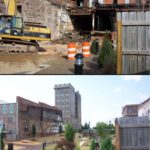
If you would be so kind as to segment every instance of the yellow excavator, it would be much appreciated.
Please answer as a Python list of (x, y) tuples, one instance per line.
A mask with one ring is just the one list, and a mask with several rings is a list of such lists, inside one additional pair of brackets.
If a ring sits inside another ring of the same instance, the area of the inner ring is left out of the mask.
[(18, 17), (14, 14), (16, 14), (16, 0), (1, 0), (5, 6), (6, 12), (6, 14), (4, 14), (0, 15), (0, 53), (4, 53), (8, 52), (9, 53), (13, 52), (32, 53), (37, 53), (39, 49), (39, 45), (37, 41), (50, 41), (51, 35), (50, 29), (49, 29), (45, 26), (41, 26), (41, 25), (34, 23), (36, 24), (25, 25), (25, 22), (24, 22), (22, 17)]

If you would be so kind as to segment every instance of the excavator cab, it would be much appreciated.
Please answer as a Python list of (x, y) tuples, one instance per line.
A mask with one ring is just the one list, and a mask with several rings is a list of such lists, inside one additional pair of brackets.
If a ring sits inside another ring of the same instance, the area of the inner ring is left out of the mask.
[(23, 34), (23, 21), (21, 17), (18, 17), (6, 15), (1, 15), (0, 18), (0, 34), (6, 34), (10, 35), (19, 36)]

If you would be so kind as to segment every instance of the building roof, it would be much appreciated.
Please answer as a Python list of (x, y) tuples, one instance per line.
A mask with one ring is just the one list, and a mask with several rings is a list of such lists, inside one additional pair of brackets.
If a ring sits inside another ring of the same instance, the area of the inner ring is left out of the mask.
[(68, 88), (73, 88), (74, 90), (74, 87), (69, 83), (65, 83), (67, 84), (56, 84), (54, 88), (55, 89)]
[(47, 104), (41, 102), (37, 103), (36, 103), (32, 101), (19, 96), (17, 96), (17, 102), (21, 104), (19, 105), (22, 107), (18, 108), (22, 111), (26, 111), (27, 110), (27, 106), (30, 106), (38, 108), (42, 108), (49, 109), (59, 112), (61, 112), (61, 110), (54, 106), (51, 106)]
[(0, 99), (0, 104), (6, 104), (8, 102), (1, 100)]
[(143, 102), (139, 104), (139, 109), (140, 109), (144, 106), (148, 104), (150, 101), (150, 97), (144, 101)]
[(131, 107), (138, 107), (140, 105), (138, 104), (128, 104), (130, 105), (125, 105), (122, 110), (122, 114), (124, 112), (126, 108)]

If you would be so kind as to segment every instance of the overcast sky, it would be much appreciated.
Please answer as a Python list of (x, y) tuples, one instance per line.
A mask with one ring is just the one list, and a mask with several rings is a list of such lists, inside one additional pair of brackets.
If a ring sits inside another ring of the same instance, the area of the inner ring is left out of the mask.
[(68, 76), (70, 75), (65, 76), (61, 75), (62, 76), (37, 76), (39, 75), (33, 76), (29, 76), (25, 75), (19, 76), (8, 76), (0, 76), (0, 100), (8, 102), (16, 102), (16, 96), (21, 96), (30, 100), (37, 102), (41, 101), (50, 105), (54, 105), (55, 98), (54, 93), (54, 85), (57, 84), (71, 83), (77, 91), (79, 90), (82, 97), (82, 123), (91, 121), (91, 126), (94, 126), (98, 121), (102, 121), (106, 122), (114, 120), (115, 117), (121, 117), (122, 107), (127, 104), (135, 104), (140, 103), (150, 97), (150, 76), (72, 76)]

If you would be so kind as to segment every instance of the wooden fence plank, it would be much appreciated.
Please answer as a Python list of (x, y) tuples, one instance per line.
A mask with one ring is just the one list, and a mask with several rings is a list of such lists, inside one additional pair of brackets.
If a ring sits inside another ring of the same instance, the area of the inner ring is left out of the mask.
[(116, 19), (122, 19), (122, 44), (123, 48), (122, 53), (122, 68), (123, 74), (133, 74), (142, 73), (146, 72), (146, 74), (150, 74), (150, 69), (149, 65), (150, 59), (150, 17), (150, 11), (144, 11), (146, 12), (141, 11), (137, 12), (119, 12), (117, 16), (117, 17), (120, 16)]
[[(116, 127), (118, 127), (119, 125), (120, 141), (120, 150), (149, 150), (150, 138), (150, 119), (147, 115), (147, 117), (122, 117), (118, 119), (118, 123)], [(117, 132), (118, 134), (118, 131)]]

